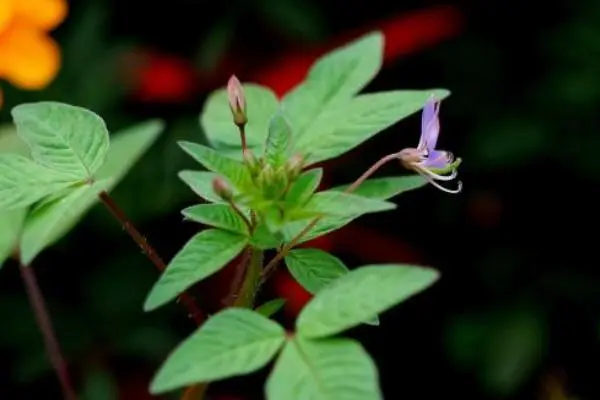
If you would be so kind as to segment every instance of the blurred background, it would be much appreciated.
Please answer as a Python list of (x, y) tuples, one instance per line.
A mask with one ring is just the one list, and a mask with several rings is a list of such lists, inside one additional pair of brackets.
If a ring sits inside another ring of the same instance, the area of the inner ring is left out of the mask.
[[(207, 93), (225, 84), (229, 75), (270, 86), (281, 96), (302, 79), (309, 65), (321, 54), (370, 30), (382, 30), (386, 38), (385, 67), (366, 91), (444, 87), (454, 92), (441, 108), (442, 132), (440, 145), (464, 159), (461, 169), (464, 192), (450, 196), (429, 187), (397, 197), (398, 210), (362, 218), (357, 223), (310, 244), (338, 254), (350, 267), (383, 262), (403, 262), (430, 265), (442, 271), (442, 279), (435, 286), (381, 316), (380, 328), (362, 326), (347, 333), (360, 340), (378, 362), (385, 399), (427, 399), (431, 398), (576, 400), (599, 399), (600, 321), (600, 277), (594, 231), (600, 163), (595, 151), (600, 148), (600, 0), (540, 2), (467, 0), (444, 4), (429, 1), (251, 0), (211, 1), (72, 0), (66, 9), (60, 0), (0, 0), (0, 123), (10, 124), (10, 108), (24, 101), (56, 100), (89, 108), (103, 116), (112, 132), (148, 118), (164, 118), (168, 129), (113, 194), (165, 259), (169, 259), (201, 227), (182, 220), (179, 210), (196, 202), (193, 194), (175, 175), (181, 169), (198, 168), (176, 145), (177, 140), (205, 141), (197, 120)], [(182, 309), (173, 304), (148, 314), (142, 312), (143, 300), (158, 274), (105, 210), (97, 205), (73, 232), (35, 260), (34, 267), (82, 400), (148, 399), (147, 382), (174, 345), (194, 329)], [(0, 272), (0, 399), (61, 399), (60, 388), (47, 358), (15, 264), (8, 261)], [(386, 152), (417, 144), (420, 118), (414, 115), (346, 156), (326, 164), (325, 187), (349, 182)], [(281, 269), (260, 295), (265, 299), (281, 296), (289, 300), (276, 318), (289, 326), (309, 296)], [(209, 398), (224, 400), (262, 399), (264, 372), (211, 385)], [(210, 313), (217, 311), (230, 274), (229, 268), (195, 289), (201, 304)], [(30, 6), (13, 18), (6, 5), (14, 1)], [(388, 166), (380, 175), (405, 174), (398, 166)]]

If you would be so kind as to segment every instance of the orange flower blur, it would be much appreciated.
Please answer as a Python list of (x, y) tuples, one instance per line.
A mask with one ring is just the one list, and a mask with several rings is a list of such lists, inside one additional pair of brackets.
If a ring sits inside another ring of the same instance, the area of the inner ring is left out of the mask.
[[(61, 60), (59, 47), (56, 42), (47, 34), (65, 19), (68, 9), (66, 0), (0, 0), (0, 79), (4, 79), (19, 88), (26, 90), (36, 90), (44, 88), (53, 80), (59, 69)], [(3, 96), (0, 92), (0, 106)]]

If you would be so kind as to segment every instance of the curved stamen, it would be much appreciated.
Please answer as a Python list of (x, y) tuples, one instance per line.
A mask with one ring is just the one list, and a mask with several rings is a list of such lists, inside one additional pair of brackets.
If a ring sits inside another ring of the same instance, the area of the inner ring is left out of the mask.
[(462, 189), (462, 182), (460, 181), (457, 182), (457, 188), (455, 189), (449, 189), (444, 187), (431, 178), (424, 176), (425, 179), (431, 184), (435, 187), (447, 193), (454, 194), (455, 194), (459, 193)]
[(415, 165), (415, 169), (419, 169), (420, 170), (431, 178), (436, 180), (445, 181), (450, 181), (457, 177), (457, 172), (454, 168), (451, 172), (450, 175), (441, 175), (433, 172), (426, 168), (419, 165)]

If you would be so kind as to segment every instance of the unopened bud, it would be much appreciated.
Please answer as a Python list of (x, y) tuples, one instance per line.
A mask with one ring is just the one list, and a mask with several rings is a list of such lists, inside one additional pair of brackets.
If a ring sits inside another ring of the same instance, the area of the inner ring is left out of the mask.
[(212, 184), (213, 189), (214, 193), (223, 199), (228, 201), (232, 199), (233, 195), (232, 189), (228, 183), (223, 178), (219, 177), (214, 177)]
[(302, 170), (304, 166), (305, 161), (304, 157), (300, 154), (296, 154), (288, 160), (286, 164), (286, 168), (288, 175), (289, 179), (295, 179), (299, 175)]
[(234, 75), (229, 79), (227, 87), (228, 99), (229, 103), (233, 116), (234, 121), (236, 125), (241, 126), (247, 124), (246, 107), (245, 98), (243, 88), (239, 80)]
[(269, 185), (273, 182), (275, 175), (275, 171), (270, 164), (266, 164), (260, 172), (258, 176), (258, 179), (260, 186)]

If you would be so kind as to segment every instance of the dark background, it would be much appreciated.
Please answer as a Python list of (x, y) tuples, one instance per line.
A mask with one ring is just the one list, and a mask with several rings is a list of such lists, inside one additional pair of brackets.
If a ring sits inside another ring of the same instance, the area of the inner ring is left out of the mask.
[[(199, 227), (183, 221), (178, 209), (194, 203), (193, 194), (176, 177), (177, 171), (196, 166), (176, 145), (177, 139), (204, 141), (197, 119), (208, 92), (225, 84), (229, 74), (286, 89), (294, 79), (279, 63), (297, 65), (363, 32), (387, 26), (386, 39), (396, 50), (386, 51), (386, 66), (366, 91), (442, 87), (453, 91), (441, 108), (441, 146), (464, 158), (460, 171), (465, 190), (459, 195), (448, 195), (429, 187), (399, 196), (397, 211), (362, 218), (352, 227), (313, 243), (340, 256), (350, 267), (379, 262), (409, 262), (433, 266), (443, 273), (437, 285), (381, 316), (381, 327), (361, 327), (347, 333), (361, 341), (378, 362), (385, 399), (444, 398), (454, 396), (466, 399), (599, 399), (600, 280), (597, 251), (596, 188), (600, 174), (598, 125), (600, 112), (600, 1), (589, 0), (544, 2), (506, 1), (466, 1), (443, 4), (423, 1), (229, 1), (171, 0), (167, 2), (72, 0), (70, 15), (54, 34), (65, 54), (59, 77), (43, 92), (22, 92), (2, 82), (5, 100), (0, 119), (9, 123), (9, 108), (23, 101), (51, 99), (88, 107), (104, 116), (112, 131), (147, 118), (165, 118), (168, 129), (114, 193), (117, 200), (166, 259), (170, 259)], [(61, 242), (44, 253), (33, 263), (78, 387), (85, 399), (147, 399), (147, 382), (173, 346), (192, 331), (193, 325), (175, 304), (145, 315), (140, 306), (158, 274), (104, 209), (98, 206)], [(0, 399), (60, 399), (59, 387), (49, 366), (15, 265), (7, 263), (0, 275)], [(417, 143), (419, 118), (415, 116), (401, 122), (345, 157), (325, 165), (329, 185), (348, 183), (382, 155)], [(211, 386), (212, 399), (260, 399), (266, 371), (247, 378), (224, 381)], [(286, 296), (290, 302), (277, 318), (289, 326), (307, 296), (280, 270), (261, 297)], [(214, 312), (227, 275), (221, 274), (198, 288), (205, 309)], [(405, 174), (399, 166), (388, 166), (380, 175)]]

